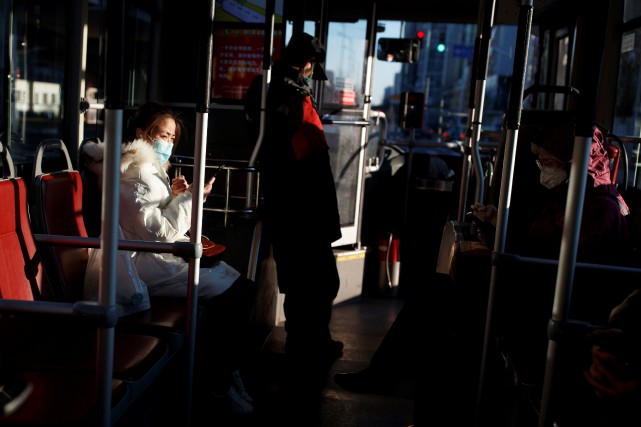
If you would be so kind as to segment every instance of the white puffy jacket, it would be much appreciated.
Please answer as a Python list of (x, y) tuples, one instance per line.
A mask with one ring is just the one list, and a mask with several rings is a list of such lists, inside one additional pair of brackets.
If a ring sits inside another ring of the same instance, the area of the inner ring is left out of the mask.
[[(192, 194), (188, 191), (176, 196), (172, 195), (167, 172), (160, 163), (150, 144), (141, 139), (122, 145), (120, 197), (120, 225), (126, 239), (167, 242), (182, 241), (190, 241), (186, 235), (191, 225)], [(182, 258), (166, 253), (138, 252), (135, 256), (135, 263), (139, 277), (147, 283), (149, 294), (153, 296), (187, 296), (188, 264)], [(212, 268), (201, 268), (198, 290), (200, 298), (210, 298), (225, 292), (241, 274), (222, 260)], [(84, 153), (94, 161), (88, 168), (102, 178), (102, 162), (104, 155), (104, 143), (84, 145)]]

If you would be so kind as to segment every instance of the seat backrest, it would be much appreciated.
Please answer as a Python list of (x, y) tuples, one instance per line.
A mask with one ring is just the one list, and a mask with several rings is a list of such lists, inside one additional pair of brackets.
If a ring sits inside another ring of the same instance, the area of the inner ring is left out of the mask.
[[(34, 163), (34, 176), (31, 188), (31, 220), (36, 233), (83, 237), (88, 237), (84, 224), (82, 206), (82, 196), (83, 190), (82, 179), (79, 172), (73, 169), (66, 147), (62, 140), (45, 140), (38, 146)], [(50, 275), (51, 284), (57, 301), (71, 302), (83, 299), (83, 286), (88, 257), (88, 248), (83, 248), (52, 245), (46, 244), (40, 248), (45, 266)], [(44, 172), (42, 166), (44, 160), (51, 152), (60, 151), (67, 162), (65, 169), (52, 172)]]
[(78, 169), (82, 178), (83, 189), (82, 196), (82, 201), (84, 222), (87, 234), (92, 237), (99, 237), (101, 233), (101, 221), (102, 189), (99, 177), (87, 167), (92, 160), (86, 154), (84, 149), (87, 144), (97, 144), (101, 143), (100, 138), (87, 138), (81, 142), (78, 152)]
[(3, 173), (2, 178), (12, 178), (16, 176), (15, 172), (15, 168), (9, 151), (7, 147), (6, 148), (3, 143), (0, 146), (0, 159), (2, 159), (2, 167)]
[(0, 246), (0, 297), (4, 299), (32, 300), (37, 299), (48, 299), (51, 295), (51, 290), (48, 285), (42, 264), (33, 237), (29, 220), (27, 202), (27, 191), (25, 183), (21, 178), (12, 176), (14, 168), (8, 148), (0, 144), (0, 157), (2, 158), (5, 175), (0, 181)]

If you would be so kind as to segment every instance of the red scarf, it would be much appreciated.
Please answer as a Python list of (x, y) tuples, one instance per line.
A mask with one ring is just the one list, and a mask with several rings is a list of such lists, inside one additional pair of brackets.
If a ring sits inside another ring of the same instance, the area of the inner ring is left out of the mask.
[(322, 150), (328, 150), (328, 147), (320, 118), (311, 101), (310, 96), (304, 98), (303, 105), (303, 115), (302, 120), (292, 139), (292, 146), (297, 160)]

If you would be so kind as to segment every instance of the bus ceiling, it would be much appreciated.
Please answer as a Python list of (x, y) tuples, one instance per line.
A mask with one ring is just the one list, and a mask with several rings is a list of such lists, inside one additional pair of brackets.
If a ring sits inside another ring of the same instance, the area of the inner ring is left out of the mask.
[[(414, 0), (356, 0), (347, 2), (337, 2), (325, 1), (333, 21), (354, 21), (360, 19), (367, 19), (371, 16), (372, 4), (376, 2), (376, 13), (379, 20), (397, 20), (404, 21), (413, 20), (420, 21), (464, 23), (472, 23), (477, 21), (479, 0), (418, 1)], [(292, 8), (299, 8), (298, 12), (304, 14), (308, 19), (320, 16), (323, 2), (312, 0), (308, 0), (304, 2), (296, 1), (286, 4), (288, 11), (296, 14)]]
[[(348, 2), (308, 0), (304, 1), (295, 0), (291, 1), (285, 0), (285, 13), (291, 20), (302, 16), (307, 20), (317, 21), (321, 15), (325, 6), (332, 21), (345, 22), (353, 22), (360, 19), (370, 19), (373, 4), (376, 3), (376, 15), (379, 20), (389, 20), (427, 22), (466, 23), (477, 23), (479, 19), (479, 5), (487, 6), (485, 2), (495, 1), (495, 9), (494, 24), (516, 24), (518, 20), (518, 11), (523, 2), (519, 0), (458, 0), (436, 1), (396, 0), (353, 0)], [(533, 0), (534, 18), (540, 13), (552, 12), (556, 13), (568, 3), (561, 0)]]

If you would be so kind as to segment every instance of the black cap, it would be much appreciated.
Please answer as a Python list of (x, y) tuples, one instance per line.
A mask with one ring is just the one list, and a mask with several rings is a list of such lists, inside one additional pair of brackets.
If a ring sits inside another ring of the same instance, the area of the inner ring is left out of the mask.
[(301, 66), (310, 61), (314, 61), (313, 80), (327, 80), (326, 74), (320, 63), (325, 61), (326, 53), (325, 49), (319, 39), (306, 33), (297, 33), (292, 36), (286, 48), (283, 56), (286, 63), (295, 66)]

